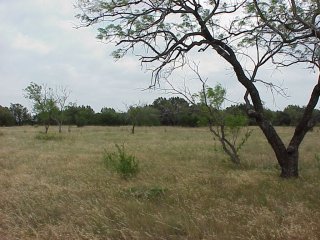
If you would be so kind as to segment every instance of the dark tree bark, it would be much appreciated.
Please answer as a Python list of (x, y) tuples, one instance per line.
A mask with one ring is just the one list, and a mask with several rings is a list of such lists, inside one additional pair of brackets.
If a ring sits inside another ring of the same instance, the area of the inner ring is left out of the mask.
[(296, 149), (291, 149), (287, 150), (286, 155), (282, 157), (281, 173), (280, 177), (286, 178), (299, 177), (298, 168), (299, 152), (297, 147)]
[(49, 124), (45, 124), (45, 132), (47, 135), (48, 131), (50, 125)]

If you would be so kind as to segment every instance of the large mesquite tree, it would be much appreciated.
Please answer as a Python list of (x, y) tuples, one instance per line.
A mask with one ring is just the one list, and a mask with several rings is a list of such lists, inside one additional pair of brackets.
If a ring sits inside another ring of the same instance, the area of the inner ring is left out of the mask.
[[(299, 146), (306, 133), (314, 124), (312, 120), (312, 112), (316, 105), (320, 92), (318, 82), (315, 87), (304, 114), (297, 126), (291, 141), (286, 147), (270, 122), (266, 117), (265, 110), (257, 86), (262, 80), (257, 79), (257, 73), (267, 62), (284, 65), (288, 62), (278, 62), (277, 56), (285, 54), (292, 65), (297, 61), (314, 62), (319, 58), (310, 46), (318, 44), (318, 25), (319, 1), (298, 1), (303, 3), (293, 5), (294, 1), (263, 1), (235, 0), (231, 1), (207, 0), (78, 0), (78, 8), (82, 11), (78, 16), (84, 26), (96, 25), (100, 27), (98, 38), (110, 42), (115, 42), (117, 47), (113, 54), (114, 58), (120, 58), (129, 52), (137, 55), (142, 63), (153, 68), (153, 84), (163, 77), (168, 77), (168, 73), (187, 63), (186, 59), (189, 53), (195, 50), (216, 53), (232, 68), (238, 81), (247, 90), (244, 98), (246, 103), (248, 116), (255, 119), (274, 151), (281, 169), (281, 177), (298, 177)], [(252, 51), (248, 52), (241, 51), (241, 48), (252, 46)], [(297, 36), (291, 37), (288, 31)], [(277, 15), (281, 15), (281, 20), (277, 19)], [(254, 64), (248, 65), (248, 60)], [(268, 86), (275, 86), (270, 82)], [(307, 56), (303, 51), (307, 51)]]
[[(293, 0), (281, 1), (258, 1), (254, 0), (247, 3), (247, 16), (242, 20), (247, 29), (251, 29), (243, 42), (247, 45), (258, 46), (266, 51), (274, 51), (274, 53), (269, 55), (273, 63), (278, 67), (287, 67), (298, 63), (302, 63), (319, 72), (320, 42), (320, 0), (311, 0), (297, 1)], [(264, 113), (260, 110), (256, 111), (257, 104), (253, 101), (254, 111), (248, 111), (248, 115), (256, 119), (265, 134), (275, 153), (282, 170), (282, 177), (298, 176), (299, 147), (307, 132), (315, 126), (317, 120), (313, 113), (315, 108), (318, 103), (320, 94), (320, 77), (318, 74), (318, 79), (315, 79), (315, 84), (303, 112), (302, 116), (297, 122), (294, 133), (287, 147), (272, 128), (263, 126), (263, 121), (258, 121)], [(259, 65), (256, 65), (254, 72), (258, 71)], [(247, 99), (247, 106), (249, 104)]]

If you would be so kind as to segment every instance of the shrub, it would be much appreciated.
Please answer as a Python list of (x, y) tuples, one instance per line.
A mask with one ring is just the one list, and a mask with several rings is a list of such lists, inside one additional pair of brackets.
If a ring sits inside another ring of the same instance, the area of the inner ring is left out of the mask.
[(116, 144), (117, 152), (115, 152), (109, 153), (105, 151), (104, 158), (104, 162), (107, 168), (111, 168), (118, 173), (124, 178), (126, 179), (134, 176), (138, 173), (139, 167), (138, 161), (136, 160), (135, 156), (126, 153), (125, 150), (124, 145), (118, 146), (120, 145)]

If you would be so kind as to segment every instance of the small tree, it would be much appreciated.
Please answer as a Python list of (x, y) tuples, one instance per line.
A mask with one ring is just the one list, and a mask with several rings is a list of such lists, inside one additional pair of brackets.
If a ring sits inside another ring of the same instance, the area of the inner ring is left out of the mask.
[(54, 94), (55, 101), (58, 108), (57, 114), (55, 115), (55, 119), (58, 124), (59, 128), (59, 133), (63, 132), (62, 131), (62, 127), (63, 123), (65, 120), (66, 119), (65, 112), (67, 105), (66, 106), (68, 97), (69, 99), (70, 92), (66, 87), (60, 86), (56, 88)]
[(37, 114), (38, 120), (44, 124), (45, 128), (45, 133), (47, 133), (50, 126), (51, 121), (54, 119), (54, 115), (56, 115), (59, 110), (56, 104), (56, 100), (54, 98), (53, 92), (51, 88), (49, 88), (45, 85), (39, 85), (35, 83), (31, 82), (29, 86), (26, 88), (24, 90), (26, 94), (25, 97), (33, 102), (33, 111)]
[(128, 113), (129, 121), (131, 122), (132, 126), (131, 133), (134, 134), (135, 132), (135, 126), (138, 124), (140, 115), (142, 111), (142, 107), (137, 105), (138, 106), (130, 106), (127, 112)]
[(226, 90), (219, 83), (213, 88), (203, 85), (203, 90), (199, 94), (194, 96), (199, 98), (201, 104), (201, 108), (205, 115), (207, 119), (209, 124), (209, 128), (214, 137), (218, 139), (222, 146), (224, 152), (229, 156), (231, 161), (236, 164), (240, 164), (239, 152), (241, 148), (248, 139), (252, 131), (248, 129), (245, 134), (240, 140), (239, 138), (241, 131), (242, 127), (246, 126), (248, 123), (247, 117), (243, 115), (239, 115), (227, 114), (222, 108), (226, 95)]

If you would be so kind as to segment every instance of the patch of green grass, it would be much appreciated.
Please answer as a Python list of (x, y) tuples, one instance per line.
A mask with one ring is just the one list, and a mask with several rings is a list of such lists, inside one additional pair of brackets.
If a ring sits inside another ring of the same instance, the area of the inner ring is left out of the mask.
[(41, 132), (35, 135), (35, 139), (45, 141), (60, 141), (64, 139), (64, 136), (62, 134), (54, 133), (46, 133), (48, 134), (44, 133)]

